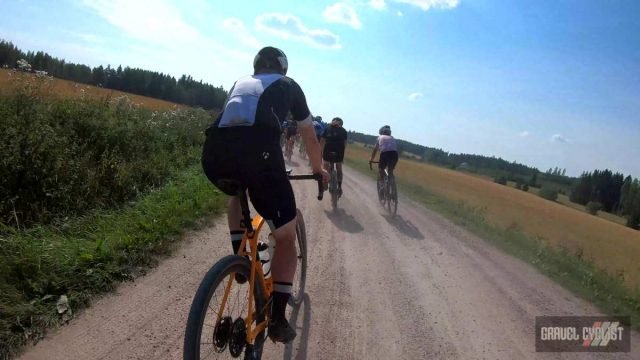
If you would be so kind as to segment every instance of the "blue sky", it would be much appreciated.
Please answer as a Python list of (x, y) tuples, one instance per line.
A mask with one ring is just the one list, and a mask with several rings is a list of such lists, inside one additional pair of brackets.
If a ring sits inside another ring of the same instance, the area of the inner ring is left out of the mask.
[(92, 65), (121, 64), (180, 75), (184, 73), (228, 89), (236, 78), (252, 72), (252, 57), (262, 45), (280, 46), (289, 57), (290, 75), (303, 86), (312, 112), (327, 118), (342, 116), (348, 129), (374, 134), (382, 124), (390, 124), (396, 137), (449, 151), (493, 155), (545, 169), (559, 165), (573, 175), (596, 168), (608, 168), (640, 177), (640, 5), (640, 0), (569, 0), (547, 1), (433, 0), (321, 1), (265, 0), (261, 1), (149, 0), (64, 0), (60, 1), (0, 0), (0, 37), (11, 40), (24, 50), (43, 50), (69, 61)]

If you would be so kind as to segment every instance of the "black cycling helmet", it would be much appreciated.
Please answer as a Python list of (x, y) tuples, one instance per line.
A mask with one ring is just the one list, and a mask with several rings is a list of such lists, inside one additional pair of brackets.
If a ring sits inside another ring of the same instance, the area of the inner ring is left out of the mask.
[(255, 57), (253, 65), (254, 65), (254, 72), (274, 72), (286, 75), (288, 68), (288, 61), (286, 56), (283, 51), (277, 48), (268, 46), (261, 49)]
[(389, 125), (385, 125), (379, 129), (379, 135), (391, 135), (391, 129)]

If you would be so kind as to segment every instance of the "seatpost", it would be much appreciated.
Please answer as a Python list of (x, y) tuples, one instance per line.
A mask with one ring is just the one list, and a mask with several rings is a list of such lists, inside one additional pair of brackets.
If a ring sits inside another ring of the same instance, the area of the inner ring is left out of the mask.
[(251, 236), (253, 236), (254, 230), (252, 226), (252, 222), (246, 193), (243, 189), (239, 194), (242, 216), (243, 217), (242, 222), (247, 232)]

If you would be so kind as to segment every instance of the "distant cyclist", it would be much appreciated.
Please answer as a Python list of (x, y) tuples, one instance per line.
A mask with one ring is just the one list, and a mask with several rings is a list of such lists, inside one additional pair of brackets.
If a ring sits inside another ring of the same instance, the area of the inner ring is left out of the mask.
[(293, 148), (297, 137), (298, 131), (297, 123), (296, 121), (292, 121), (290, 120), (286, 129), (286, 146), (287, 154), (293, 151)]
[[(305, 96), (299, 85), (292, 79), (285, 76), (288, 68), (287, 58), (281, 50), (273, 47), (265, 47), (259, 51), (254, 60), (254, 75), (244, 77), (237, 80), (229, 94), (223, 110), (205, 132), (207, 136), (203, 149), (202, 160), (203, 169), (210, 181), (224, 192), (231, 196), (227, 216), (234, 253), (238, 252), (244, 232), (241, 222), (241, 209), (237, 191), (247, 189), (251, 201), (257, 212), (267, 220), (276, 242), (276, 246), (272, 262), (273, 294), (271, 300), (271, 321), (268, 326), (268, 336), (274, 341), (289, 343), (297, 334), (285, 318), (286, 305), (290, 296), (297, 263), (295, 244), (296, 238), (296, 204), (292, 188), (286, 173), (284, 158), (279, 142), (281, 123), (290, 111), (294, 122), (299, 123), (301, 133), (307, 144), (308, 155), (311, 160), (313, 172), (322, 174), (326, 185), (329, 175), (322, 168), (320, 149), (312, 125), (312, 116), (308, 108)], [(228, 180), (234, 180), (241, 188), (233, 188)], [(240, 283), (244, 280), (236, 278)]]
[(314, 128), (318, 141), (321, 141), (325, 128), (323, 124), (322, 123), (322, 117), (317, 115), (314, 119), (313, 124)]
[(389, 174), (393, 175), (393, 171), (398, 161), (399, 155), (395, 138), (391, 136), (391, 129), (389, 125), (385, 125), (379, 129), (379, 136), (376, 141), (376, 144), (373, 150), (370, 161), (374, 161), (376, 153), (380, 150), (379, 167), (379, 175), (377, 184), (378, 186), (379, 197), (382, 197), (381, 191), (384, 174), (384, 169), (388, 167)]
[(338, 194), (342, 196), (342, 189), (341, 187), (343, 178), (342, 167), (347, 139), (347, 133), (343, 126), (343, 121), (340, 117), (335, 117), (330, 124), (324, 131), (321, 143), (323, 151), (322, 154), (324, 162), (324, 167), (328, 172), (331, 162), (335, 163), (336, 167), (338, 184)]

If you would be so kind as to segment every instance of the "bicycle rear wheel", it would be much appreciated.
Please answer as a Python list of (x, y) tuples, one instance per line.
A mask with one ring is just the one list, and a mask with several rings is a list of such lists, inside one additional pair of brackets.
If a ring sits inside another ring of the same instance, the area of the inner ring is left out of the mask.
[(337, 202), (339, 197), (338, 192), (338, 188), (337, 173), (334, 167), (336, 165), (332, 164), (331, 163), (332, 169), (331, 167), (330, 180), (329, 189), (331, 196), (331, 202), (332, 208), (335, 212), (337, 209)]
[[(229, 255), (218, 261), (207, 273), (201, 283), (193, 299), (188, 318), (185, 333), (183, 353), (183, 358), (187, 360), (236, 358), (245, 353), (245, 359), (260, 359), (265, 339), (264, 330), (257, 336), (253, 344), (246, 344), (246, 328), (245, 319), (248, 313), (249, 283), (251, 264), (249, 260), (237, 255)], [(264, 310), (266, 302), (261, 284), (256, 280), (254, 288), (254, 325), (266, 320)], [(242, 284), (238, 284), (234, 277), (236, 273), (248, 280)], [(221, 307), (226, 293), (227, 296), (225, 306)]]
[(299, 209), (297, 211), (296, 234), (297, 267), (293, 282), (293, 287), (291, 296), (289, 299), (289, 305), (294, 306), (299, 305), (303, 298), (306, 281), (307, 259), (307, 253), (306, 230), (303, 217)]
[(394, 177), (390, 177), (389, 180), (388, 184), (387, 197), (387, 206), (389, 213), (393, 216), (395, 216), (397, 212), (398, 201), (397, 190)]

